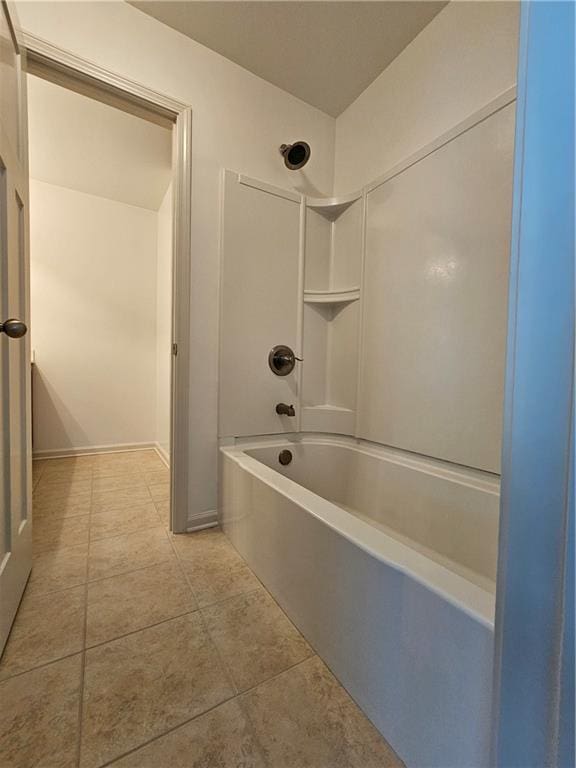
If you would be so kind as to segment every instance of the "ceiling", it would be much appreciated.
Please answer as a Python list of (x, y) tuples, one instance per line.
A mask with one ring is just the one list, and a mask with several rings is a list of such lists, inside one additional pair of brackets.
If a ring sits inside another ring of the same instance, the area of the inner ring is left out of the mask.
[(152, 210), (158, 210), (171, 180), (171, 131), (113, 107), (29, 74), (28, 86), (30, 174), (31, 178)]
[(358, 97), (361, 93), (417, 35), (447, 3), (430, 1), (344, 2), (321, 1), (317, 2), (220, 1), (172, 0), (127, 0), (133, 6), (332, 116), (337, 116)]

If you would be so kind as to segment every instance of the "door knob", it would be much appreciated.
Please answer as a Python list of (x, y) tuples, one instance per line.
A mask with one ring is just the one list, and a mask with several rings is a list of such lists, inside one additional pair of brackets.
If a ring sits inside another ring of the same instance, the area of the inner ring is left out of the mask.
[(27, 332), (27, 327), (25, 323), (16, 319), (9, 319), (0, 324), (0, 333), (3, 332), (11, 338), (22, 338)]

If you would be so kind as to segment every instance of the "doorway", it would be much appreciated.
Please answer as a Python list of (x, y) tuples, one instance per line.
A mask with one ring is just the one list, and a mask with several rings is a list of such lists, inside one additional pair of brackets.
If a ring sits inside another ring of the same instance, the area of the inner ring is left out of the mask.
[[(129, 119), (136, 120), (152, 129), (171, 132), (171, 156), (170, 207), (166, 199), (159, 218), (158, 233), (165, 244), (161, 259), (172, 261), (171, 280), (167, 280), (168, 270), (160, 265), (158, 274), (165, 280), (160, 295), (165, 310), (157, 313), (156, 337), (159, 350), (168, 350), (168, 365), (164, 355), (157, 369), (156, 433), (153, 446), (170, 465), (170, 494), (169, 527), (172, 532), (181, 533), (189, 529), (188, 511), (189, 423), (189, 353), (190, 315), (189, 292), (191, 245), (191, 151), (192, 111), (189, 106), (135, 82), (119, 76), (31, 35), (24, 35), (28, 73), (53, 87), (59, 86), (71, 96), (80, 95)], [(165, 311), (167, 304), (171, 305), (171, 317)]]
[[(91, 491), (115, 503), (123, 494), (125, 510), (138, 502), (144, 478), (131, 470), (138, 463), (126, 463), (133, 453), (159, 454), (166, 466), (152, 475), (155, 483), (148, 489), (165, 525), (170, 523), (170, 463), (172, 195), (172, 123), (127, 111), (119, 100), (113, 105), (31, 74), (28, 78), (30, 213), (33, 454), (36, 478), (42, 468), (62, 467), (83, 466), (111, 468), (109, 453), (120, 453), (113, 466), (127, 468), (115, 481), (94, 478)], [(47, 539), (62, 532), (65, 518), (44, 523), (37, 514), (34, 539), (41, 546), (45, 526)], [(63, 506), (71, 500), (70, 490), (64, 481), (60, 490)], [(139, 515), (131, 515), (132, 527), (139, 526)], [(124, 528), (119, 511), (114, 522)], [(142, 526), (152, 519), (142, 514)]]

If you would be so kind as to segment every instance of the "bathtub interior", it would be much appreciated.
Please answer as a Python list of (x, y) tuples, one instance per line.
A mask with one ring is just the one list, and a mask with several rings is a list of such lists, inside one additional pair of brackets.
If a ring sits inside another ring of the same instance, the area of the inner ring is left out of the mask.
[[(497, 477), (455, 466), (448, 468), (438, 462), (369, 446), (329, 440), (291, 441), (283, 440), (270, 445), (245, 446), (245, 453), (315, 494), (329, 501), (416, 550), (487, 591), (494, 592), (496, 575), (499, 508), (499, 483)], [(293, 457), (290, 465), (279, 464), (279, 452), (289, 448)]]

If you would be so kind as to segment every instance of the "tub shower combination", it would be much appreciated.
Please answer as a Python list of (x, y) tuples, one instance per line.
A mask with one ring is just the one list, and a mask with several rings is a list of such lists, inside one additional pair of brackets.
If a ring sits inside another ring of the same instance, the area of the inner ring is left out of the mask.
[[(494, 599), (498, 517), (498, 482), (467, 471), (448, 470), (435, 461), (403, 456), (397, 452), (348, 438), (297, 437), (240, 444), (221, 448), (221, 522), (230, 540), (342, 683), (408, 765), (485, 766), (489, 748)], [(280, 452), (290, 450), (293, 460), (285, 466), (279, 462)]]
[[(500, 453), (504, 371), (515, 92), (510, 90), (357, 193), (324, 200), (226, 171), (223, 177), (219, 416), (220, 458), (220, 520), (227, 537), (405, 763), (418, 768), (482, 768), (490, 763), (495, 588), (498, 542)], [(310, 157), (310, 148), (301, 141), (281, 149), (288, 169)]]

